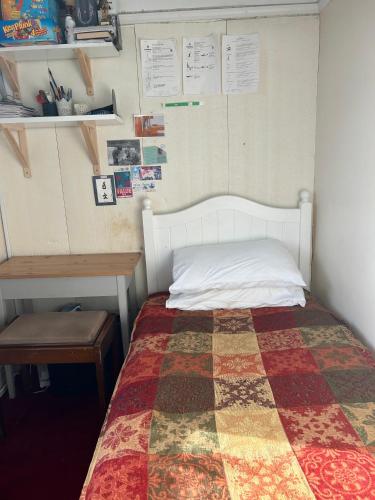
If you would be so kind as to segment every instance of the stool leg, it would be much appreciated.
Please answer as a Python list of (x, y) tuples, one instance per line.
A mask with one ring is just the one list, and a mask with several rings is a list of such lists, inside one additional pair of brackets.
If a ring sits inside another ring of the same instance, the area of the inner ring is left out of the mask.
[(0, 439), (1, 439), (5, 437), (5, 429), (4, 420), (2, 412), (1, 403), (1, 399), (0, 402)]
[(98, 390), (99, 404), (104, 414), (106, 409), (105, 384), (104, 373), (103, 361), (102, 356), (100, 350), (97, 354), (95, 363), (96, 367), (96, 374)]
[(16, 396), (16, 392), (13, 372), (12, 365), (5, 365), (5, 371), (6, 381), (8, 392), (9, 398), (13, 400)]

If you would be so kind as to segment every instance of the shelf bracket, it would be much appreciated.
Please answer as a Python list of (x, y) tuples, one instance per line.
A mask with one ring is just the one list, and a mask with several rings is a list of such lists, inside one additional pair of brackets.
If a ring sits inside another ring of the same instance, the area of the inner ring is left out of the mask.
[[(25, 127), (22, 125), (2, 125), (1, 127), (8, 142), (15, 155), (21, 164), (23, 171), (24, 176), (27, 178), (31, 178), (31, 170), (29, 156), (28, 152), (27, 137)], [(12, 132), (15, 132), (18, 136), (18, 143), (17, 141)]]
[(12, 89), (15, 98), (20, 100), (20, 87), (18, 79), (17, 68), (16, 63), (4, 56), (0, 56), (0, 68)]
[(91, 63), (90, 59), (84, 50), (80, 48), (73, 50), (78, 60), (83, 78), (86, 86), (86, 92), (88, 96), (94, 96), (94, 91), (92, 71)]
[(81, 131), (85, 140), (89, 156), (93, 166), (94, 175), (101, 175), (98, 144), (97, 136), (96, 123), (94, 122), (89, 122), (85, 121), (80, 124)]

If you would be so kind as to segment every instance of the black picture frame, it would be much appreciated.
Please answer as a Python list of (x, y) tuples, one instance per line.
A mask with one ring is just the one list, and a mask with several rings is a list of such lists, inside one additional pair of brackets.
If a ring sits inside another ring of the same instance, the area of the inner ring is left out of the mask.
[[(113, 175), (101, 175), (99, 176), (93, 176), (92, 179), (96, 206), (102, 206), (115, 205), (117, 204), (114, 177)], [(109, 181), (109, 183), (111, 190), (111, 196), (108, 201), (103, 201), (101, 196), (99, 195), (97, 187), (97, 181), (99, 180), (105, 180)]]

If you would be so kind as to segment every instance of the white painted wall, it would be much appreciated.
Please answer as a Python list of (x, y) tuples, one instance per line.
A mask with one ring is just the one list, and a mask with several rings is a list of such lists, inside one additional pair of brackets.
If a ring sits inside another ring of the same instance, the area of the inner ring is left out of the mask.
[(315, 181), (316, 197), (316, 236), (313, 271), (313, 291), (328, 305), (349, 323), (371, 346), (375, 347), (375, 231), (374, 217), (375, 211), (375, 115), (374, 111), (375, 95), (375, 34), (373, 22), (375, 18), (375, 2), (371, 0), (332, 0), (321, 14), (321, 39), (319, 69), (316, 177)]
[[(56, 77), (65, 87), (73, 87), (75, 99), (94, 106), (107, 104), (113, 87), (117, 92), (120, 113), (124, 119), (124, 125), (98, 128), (99, 148), (103, 174), (113, 173), (106, 160), (106, 139), (133, 138), (132, 114), (159, 112), (164, 99), (143, 97), (139, 61), (139, 42), (140, 38), (175, 37), (180, 49), (183, 36), (214, 34), (259, 32), (261, 41), (261, 82), (259, 93), (243, 96), (202, 96), (204, 107), (166, 110), (166, 137), (162, 141), (167, 147), (169, 163), (163, 169), (163, 178), (156, 192), (151, 194), (155, 210), (175, 210), (217, 194), (237, 194), (265, 203), (283, 206), (296, 206), (300, 188), (313, 190), (319, 20), (317, 16), (294, 17), (191, 23), (150, 24), (123, 27), (124, 50), (118, 59), (97, 59), (93, 61), (95, 96), (88, 99), (75, 61), (28, 62), (18, 64), (24, 102), (35, 105), (34, 97), (38, 89), (48, 86), (48, 64)], [(141, 203), (144, 196), (139, 194), (132, 199), (118, 201), (117, 206), (96, 207), (92, 190), (92, 169), (78, 129), (71, 128), (28, 130), (32, 178), (24, 179), (21, 168), (11, 153), (4, 138), (0, 133), (0, 177), (5, 200), (11, 247), (14, 255), (133, 251), (142, 248), (141, 217)], [(145, 144), (157, 143), (152, 139), (145, 139)]]

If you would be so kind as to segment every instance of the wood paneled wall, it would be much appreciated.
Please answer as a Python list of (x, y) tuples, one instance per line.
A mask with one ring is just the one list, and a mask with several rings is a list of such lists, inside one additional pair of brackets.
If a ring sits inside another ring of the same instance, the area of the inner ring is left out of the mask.
[[(156, 210), (166, 211), (181, 208), (213, 195), (227, 193), (241, 195), (257, 201), (280, 206), (296, 206), (300, 188), (313, 190), (316, 104), (316, 88), (319, 40), (319, 19), (315, 16), (257, 19), (234, 21), (138, 25), (123, 27), (124, 50), (118, 59), (94, 59), (95, 97), (87, 98), (76, 61), (59, 61), (20, 63), (18, 67), (24, 103), (35, 105), (34, 96), (40, 88), (48, 88), (48, 65), (60, 83), (74, 89), (74, 100), (95, 106), (108, 104), (112, 87), (116, 91), (120, 113), (124, 119), (124, 125), (99, 128), (98, 134), (103, 173), (113, 173), (106, 160), (106, 139), (133, 138), (132, 114), (161, 111), (162, 98), (147, 98), (142, 95), (139, 53), (139, 38), (176, 38), (180, 48), (182, 36), (260, 32), (261, 43), (261, 85), (258, 93), (240, 96), (201, 96), (204, 107), (166, 110), (166, 137), (161, 140), (167, 147), (168, 165), (163, 166), (163, 180), (158, 183), (158, 191), (150, 194)], [(0, 133), (0, 193), (4, 200), (12, 250), (14, 255), (130, 251), (142, 248), (140, 209), (144, 195), (138, 194), (133, 199), (119, 200), (117, 206), (95, 207), (91, 178), (92, 169), (78, 128), (28, 130), (32, 172), (32, 179), (24, 179), (20, 168)], [(145, 144), (159, 143), (153, 139), (144, 139)]]

